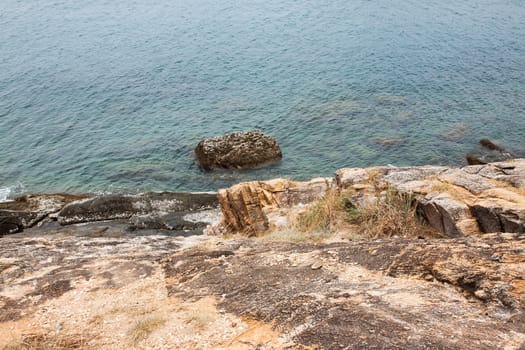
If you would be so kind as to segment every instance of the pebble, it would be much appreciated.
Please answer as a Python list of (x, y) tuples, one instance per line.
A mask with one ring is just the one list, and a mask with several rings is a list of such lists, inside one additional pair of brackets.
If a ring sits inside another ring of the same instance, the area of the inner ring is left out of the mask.
[(321, 269), (322, 265), (320, 262), (316, 262), (312, 264), (311, 267), (312, 270), (316, 270)]
[(475, 291), (474, 294), (478, 299), (484, 300), (488, 300), (490, 297), (490, 296), (487, 292), (482, 289), (479, 289)]

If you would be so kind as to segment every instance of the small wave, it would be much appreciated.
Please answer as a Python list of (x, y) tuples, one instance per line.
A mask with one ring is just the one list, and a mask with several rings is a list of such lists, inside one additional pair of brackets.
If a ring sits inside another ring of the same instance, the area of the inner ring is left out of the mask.
[(0, 202), (5, 202), (9, 201), (8, 198), (11, 192), (11, 189), (8, 187), (0, 187)]
[(18, 185), (12, 186), (7, 186), (0, 187), (0, 202), (9, 202), (17, 195), (19, 195), (25, 192), (25, 186), (21, 183), (16, 184)]

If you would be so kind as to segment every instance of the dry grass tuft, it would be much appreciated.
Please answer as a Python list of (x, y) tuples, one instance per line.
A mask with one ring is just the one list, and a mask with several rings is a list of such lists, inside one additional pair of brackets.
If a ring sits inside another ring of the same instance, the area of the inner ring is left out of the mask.
[(447, 182), (442, 181), (438, 180), (433, 180), (431, 184), (430, 192), (448, 193), (452, 195), (454, 194), (455, 190), (455, 186)]
[(343, 220), (342, 212), (344, 214), (345, 206), (345, 199), (341, 192), (333, 189), (332, 189), (327, 192), (325, 196), (311, 204), (306, 210), (306, 211), (293, 220), (294, 222), (291, 226), (301, 232), (326, 232), (330, 233), (338, 229)]
[(21, 341), (13, 342), (3, 347), (2, 350), (61, 350), (84, 349), (88, 340), (86, 336), (82, 334), (27, 334), (22, 336)]
[(375, 169), (372, 169), (368, 171), (367, 170), (368, 180), (367, 182), (377, 188), (381, 187), (381, 185), (379, 182), (380, 178), (381, 180), (382, 175), (379, 171)]
[[(329, 238), (333, 232), (350, 232), (352, 239), (374, 239), (384, 237), (439, 237), (440, 235), (437, 231), (425, 223), (417, 214), (414, 196), (402, 194), (391, 188), (387, 188), (377, 200), (362, 206), (355, 207), (349, 198), (350, 193), (333, 190), (329, 191), (325, 197), (311, 204), (302, 215), (297, 218), (290, 232), (284, 234), (289, 240), (302, 241), (314, 241)], [(283, 237), (283, 230), (278, 234)]]
[(210, 314), (204, 314), (200, 313), (202, 314), (195, 314), (189, 317), (186, 321), (187, 324), (190, 324), (199, 330), (202, 330), (206, 329), (209, 324), (215, 320), (214, 316)]
[(152, 332), (161, 327), (166, 323), (166, 319), (158, 316), (150, 316), (137, 320), (130, 330), (129, 335), (133, 343), (136, 344), (147, 338)]
[(309, 232), (305, 231), (301, 231), (293, 228), (284, 230), (282, 229), (276, 230), (268, 234), (261, 237), (262, 240), (273, 241), (298, 242), (296, 243), (305, 242), (320, 242), (331, 237), (331, 232), (319, 231), (313, 231)]
[(374, 239), (384, 237), (391, 237), (395, 236), (402, 237), (435, 237), (439, 236), (437, 231), (425, 223), (417, 214), (414, 197), (410, 195), (402, 194), (391, 188), (388, 188), (383, 196), (375, 202), (363, 207), (348, 209), (346, 218), (347, 222), (356, 225), (359, 235), (365, 237)]

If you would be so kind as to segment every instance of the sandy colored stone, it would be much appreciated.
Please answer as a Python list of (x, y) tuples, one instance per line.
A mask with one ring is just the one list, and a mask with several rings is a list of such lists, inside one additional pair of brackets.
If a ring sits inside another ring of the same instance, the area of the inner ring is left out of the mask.
[[(274, 226), (280, 228), (296, 214), (295, 206), (308, 204), (324, 195), (328, 187), (338, 191), (354, 191), (347, 194), (351, 203), (358, 208), (372, 205), (381, 199), (385, 190), (390, 189), (409, 196), (416, 202), (421, 215), (429, 224), (442, 233), (451, 237), (491, 232), (525, 232), (525, 159), (515, 159), (510, 161), (457, 168), (435, 166), (399, 167), (344, 168), (335, 172), (332, 186), (326, 186), (331, 181), (327, 179), (313, 180), (307, 183), (295, 183), (291, 181), (279, 179), (262, 182), (242, 183), (218, 192), (223, 216), (222, 233), (235, 233), (242, 232), (249, 235), (263, 234)], [(276, 225), (272, 225), (268, 218), (275, 219)]]
[[(247, 182), (235, 185), (227, 189), (218, 190), (218, 198), (223, 217), (221, 224), (227, 232), (236, 233), (241, 233), (248, 236), (253, 236), (266, 232), (273, 224), (269, 219), (269, 214), (284, 209), (289, 209), (309, 203), (322, 197), (331, 186), (330, 179), (319, 178), (306, 182), (299, 182), (282, 179), (276, 179), (268, 181), (261, 181)], [(279, 221), (279, 215), (270, 215), (270, 218), (274, 217)]]

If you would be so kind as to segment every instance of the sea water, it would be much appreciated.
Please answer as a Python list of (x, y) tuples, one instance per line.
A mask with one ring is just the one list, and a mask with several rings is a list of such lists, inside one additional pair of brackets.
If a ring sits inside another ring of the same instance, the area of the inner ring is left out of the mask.
[[(2, 0), (0, 4), (0, 200), (24, 192), (115, 192), (213, 190), (241, 181), (279, 177), (298, 179), (332, 175), (338, 168), (391, 164), (398, 165), (434, 164), (459, 165), (481, 137), (490, 138), (518, 154), (525, 154), (525, 3), (521, 0), (310, 0), (89, 0)], [(202, 138), (255, 128), (275, 137), (283, 149), (283, 161), (266, 168), (244, 171), (203, 172), (195, 163), (193, 149)]]

